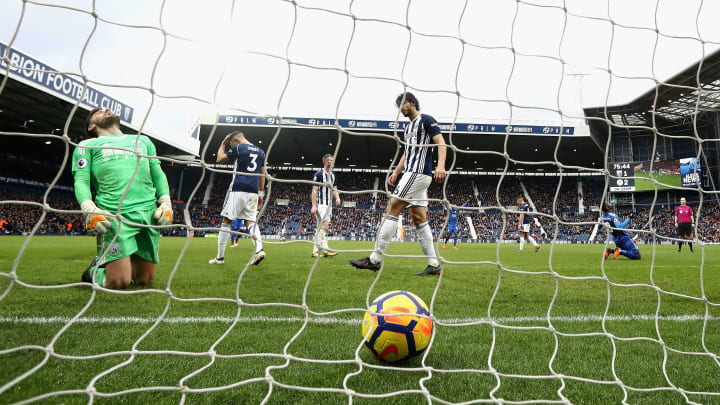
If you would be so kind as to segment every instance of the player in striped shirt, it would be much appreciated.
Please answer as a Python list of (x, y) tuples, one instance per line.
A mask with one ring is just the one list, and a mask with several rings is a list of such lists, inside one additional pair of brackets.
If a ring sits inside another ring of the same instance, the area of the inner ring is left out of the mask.
[(523, 252), (524, 243), (526, 239), (532, 244), (534, 245), (536, 254), (539, 250), (541, 246), (536, 242), (534, 238), (530, 233), (530, 228), (532, 221), (532, 210), (530, 206), (522, 197), (517, 197), (518, 208), (521, 213), (518, 219), (519, 241), (520, 245), (518, 250), (515, 252)]
[[(692, 208), (686, 204), (686, 200), (683, 196), (680, 201), (681, 205), (676, 207), (674, 218), (675, 227), (677, 228), (678, 238), (681, 239), (687, 239), (690, 251), (693, 252), (692, 235), (692, 227), (695, 226), (695, 222)], [(678, 241), (678, 254), (680, 251), (684, 242)]]
[(333, 156), (330, 154), (325, 154), (322, 159), (324, 168), (314, 174), (313, 181), (324, 185), (320, 186), (313, 184), (311, 196), (312, 206), (311, 213), (315, 215), (316, 219), (316, 230), (314, 238), (314, 247), (311, 257), (318, 257), (321, 249), (324, 253), (324, 257), (333, 257), (338, 253), (329, 250), (327, 240), (328, 227), (331, 219), (333, 199), (337, 206), (341, 204), (338, 190), (337, 192), (335, 175), (332, 171)]
[[(376, 237), (375, 249), (369, 257), (350, 260), (350, 264), (357, 268), (375, 271), (380, 269), (382, 257), (397, 229), (399, 216), (407, 206), (416, 229), (416, 233), (424, 255), (427, 256), (428, 266), (416, 275), (436, 275), (440, 273), (441, 267), (434, 251), (432, 231), (429, 226), (426, 213), (428, 202), (427, 190), (433, 178), (440, 183), (444, 181), (446, 174), (445, 169), (446, 149), (445, 142), (438, 123), (434, 118), (426, 114), (421, 114), (419, 102), (412, 93), (406, 92), (396, 98), (396, 105), (404, 116), (410, 119), (404, 131), (404, 152), (397, 166), (387, 181), (392, 186), (397, 185), (392, 194), (389, 208)], [(438, 149), (437, 164), (434, 175), (432, 169), (434, 148)]]

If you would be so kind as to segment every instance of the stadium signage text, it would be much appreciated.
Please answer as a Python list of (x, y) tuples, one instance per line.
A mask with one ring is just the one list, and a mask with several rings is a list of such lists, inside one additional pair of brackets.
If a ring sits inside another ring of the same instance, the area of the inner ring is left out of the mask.
[[(298, 127), (318, 127), (335, 128), (339, 127), (351, 130), (380, 130), (384, 131), (403, 130), (407, 125), (408, 121), (356, 120), (342, 119), (286, 117), (279, 119), (277, 117), (234, 115), (219, 115), (217, 123), (221, 125), (268, 126), (276, 126), (280, 125)], [(534, 134), (543, 135), (573, 135), (575, 127), (547, 126), (461, 123), (439, 123), (441, 130), (446, 131), (473, 133), (519, 134), (528, 135)]]
[[(92, 108), (110, 109), (114, 113), (118, 115), (123, 122), (131, 124), (134, 112), (133, 108), (89, 86), (83, 96), (84, 83), (74, 79), (41, 62), (14, 49), (10, 49), (7, 56), (10, 62), (8, 66), (4, 59), (0, 59), (0, 71), (9, 71), (26, 80), (36, 84), (54, 94), (76, 100), (82, 97), (82, 103)], [(0, 57), (4, 57), (8, 46), (0, 41)]]

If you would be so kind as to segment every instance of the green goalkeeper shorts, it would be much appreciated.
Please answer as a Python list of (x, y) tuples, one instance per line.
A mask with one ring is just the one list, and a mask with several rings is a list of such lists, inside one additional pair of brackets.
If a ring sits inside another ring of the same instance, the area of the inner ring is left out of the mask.
[[(134, 254), (147, 261), (153, 263), (158, 263), (159, 259), (159, 244), (160, 234), (158, 229), (149, 228), (134, 226), (127, 223), (122, 223), (118, 232), (119, 221), (116, 219), (112, 221), (111, 229), (107, 231), (104, 235), (97, 235), (97, 252), (101, 266), (105, 264)], [(153, 220), (154, 209), (150, 210), (142, 210), (123, 214), (124, 220), (128, 222), (146, 225), (154, 225)], [(118, 235), (114, 242), (113, 239), (116, 234)]]

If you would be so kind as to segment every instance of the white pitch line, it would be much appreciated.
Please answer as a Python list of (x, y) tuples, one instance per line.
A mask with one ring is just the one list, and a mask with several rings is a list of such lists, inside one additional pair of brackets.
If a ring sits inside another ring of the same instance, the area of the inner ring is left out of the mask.
[[(477, 318), (461, 318), (437, 319), (440, 323), (451, 324), (494, 321), (500, 324), (509, 324), (529, 322), (546, 322), (548, 318), (537, 316), (521, 317)], [(78, 319), (75, 323), (92, 324), (115, 324), (124, 323), (145, 324), (157, 322), (157, 318), (149, 317), (84, 317)], [(72, 318), (66, 317), (0, 317), (0, 324), (6, 323), (19, 324), (46, 324), (67, 323)], [(188, 323), (233, 323), (234, 317), (169, 317), (162, 320), (166, 323), (184, 324)], [(302, 317), (273, 317), (257, 316), (255, 317), (242, 317), (237, 320), (242, 323), (257, 322), (302, 323), (306, 319)], [(307, 322), (317, 324), (348, 324), (352, 325), (361, 323), (361, 319), (322, 317), (310, 317)], [(597, 315), (584, 315), (582, 316), (554, 316), (549, 319), (555, 322), (601, 322), (604, 317)], [(653, 315), (611, 315), (604, 318), (608, 321), (652, 321), (657, 318)], [(663, 321), (683, 322), (704, 320), (705, 316), (689, 315), (676, 315), (660, 316), (656, 319)], [(709, 316), (708, 319), (713, 321), (720, 320), (718, 316)]]

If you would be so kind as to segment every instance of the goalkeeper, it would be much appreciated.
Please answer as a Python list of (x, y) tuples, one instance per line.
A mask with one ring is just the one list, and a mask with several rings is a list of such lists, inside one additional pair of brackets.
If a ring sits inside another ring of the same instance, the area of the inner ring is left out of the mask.
[[(85, 225), (89, 234), (97, 236), (97, 270), (93, 280), (100, 285), (112, 289), (124, 289), (133, 283), (137, 285), (148, 285), (153, 283), (158, 261), (159, 229), (131, 225), (167, 225), (173, 222), (168, 182), (158, 159), (147, 157), (156, 155), (155, 147), (148, 137), (121, 134), (119, 117), (108, 109), (93, 109), (88, 115), (85, 126), (89, 135), (96, 137), (80, 142), (73, 154), (72, 167), (75, 195), (86, 219)], [(83, 273), (82, 281), (92, 282), (94, 265)], [(123, 223), (116, 218), (115, 214), (122, 214)], [(91, 184), (95, 192), (95, 200), (92, 199)]]

